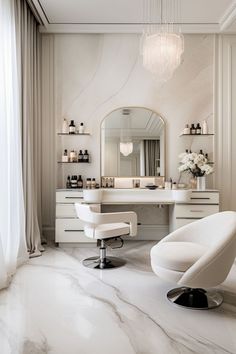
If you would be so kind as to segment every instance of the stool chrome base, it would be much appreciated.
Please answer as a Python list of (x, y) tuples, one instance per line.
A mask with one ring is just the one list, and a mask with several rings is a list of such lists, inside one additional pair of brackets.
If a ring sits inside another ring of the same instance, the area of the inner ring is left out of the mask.
[(126, 262), (124, 260), (114, 257), (107, 257), (103, 259), (103, 262), (100, 258), (96, 257), (91, 257), (86, 259), (82, 262), (84, 266), (89, 268), (96, 269), (110, 269), (120, 267), (124, 265), (125, 265)]
[(181, 287), (170, 290), (167, 294), (167, 297), (169, 301), (181, 307), (198, 310), (202, 310), (211, 309), (218, 307), (222, 304), (223, 300), (223, 296), (219, 293), (217, 291), (213, 290), (208, 291), (200, 288), (195, 288)]

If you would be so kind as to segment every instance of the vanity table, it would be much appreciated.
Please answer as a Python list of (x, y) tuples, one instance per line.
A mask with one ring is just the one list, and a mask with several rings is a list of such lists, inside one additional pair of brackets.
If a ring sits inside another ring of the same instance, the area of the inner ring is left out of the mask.
[[(131, 240), (158, 240), (166, 235), (170, 232), (182, 226), (204, 217), (219, 212), (219, 192), (216, 190), (208, 190), (200, 191), (194, 190), (190, 191), (176, 190), (156, 190), (152, 191), (145, 189), (102, 189), (101, 200), (97, 203), (101, 210), (109, 205), (110, 211), (118, 206), (127, 206), (129, 210), (134, 210), (138, 205), (143, 206), (155, 206), (152, 210), (157, 216), (160, 209), (155, 207), (158, 206), (164, 206), (168, 208), (169, 217), (169, 221), (166, 225), (150, 224), (146, 224), (144, 228), (142, 224), (138, 226), (138, 235)], [(84, 235), (82, 222), (77, 218), (75, 210), (74, 203), (81, 203), (85, 202), (82, 191), (67, 190), (61, 189), (56, 191), (56, 243), (94, 243), (95, 241), (88, 238)]]

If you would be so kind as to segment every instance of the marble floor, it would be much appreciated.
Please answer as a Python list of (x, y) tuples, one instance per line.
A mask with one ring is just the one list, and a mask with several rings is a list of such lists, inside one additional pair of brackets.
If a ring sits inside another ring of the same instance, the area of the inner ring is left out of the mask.
[(42, 257), (32, 259), (18, 270), (9, 289), (0, 292), (0, 354), (39, 354), (43, 353), (58, 354), (179, 354), (195, 353), (210, 354), (236, 353), (236, 305), (236, 266), (233, 266), (231, 273), (222, 287), (225, 297), (225, 303), (219, 309), (208, 311), (197, 311), (181, 309), (170, 304), (165, 297), (166, 293), (173, 285), (162, 281), (153, 274), (150, 267), (149, 252), (154, 242), (128, 242), (122, 250), (112, 250), (113, 255), (122, 255), (127, 261), (126, 266), (118, 269), (101, 271), (91, 270), (83, 267), (80, 262), (83, 258), (97, 254), (97, 250), (93, 248), (67, 248), (63, 249), (48, 247)]

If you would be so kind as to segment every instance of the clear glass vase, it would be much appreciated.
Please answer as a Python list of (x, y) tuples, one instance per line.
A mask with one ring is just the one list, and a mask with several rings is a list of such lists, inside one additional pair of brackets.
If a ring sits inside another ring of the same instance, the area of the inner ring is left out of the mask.
[(200, 176), (202, 177), (197, 177), (197, 190), (205, 190), (206, 188), (206, 177), (204, 176)]
[(197, 178), (194, 176), (192, 176), (189, 181), (189, 188), (192, 189), (196, 189), (197, 187)]

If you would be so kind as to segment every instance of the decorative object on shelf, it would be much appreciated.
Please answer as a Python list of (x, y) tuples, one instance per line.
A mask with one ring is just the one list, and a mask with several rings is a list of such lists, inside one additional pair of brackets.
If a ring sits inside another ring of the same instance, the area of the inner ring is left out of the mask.
[(69, 134), (75, 134), (76, 132), (76, 127), (74, 123), (74, 120), (71, 120), (69, 126)]
[(77, 186), (79, 189), (83, 189), (83, 180), (81, 175), (79, 175), (77, 182)]
[(71, 188), (71, 180), (69, 175), (67, 178), (66, 187), (67, 189)]
[(62, 133), (64, 134), (68, 134), (69, 133), (69, 129), (68, 122), (66, 118), (63, 119), (62, 129)]
[(69, 156), (69, 161), (72, 162), (77, 162), (78, 161), (77, 154), (75, 150), (71, 150)]
[(84, 134), (84, 123), (81, 122), (79, 128), (79, 134)]
[(134, 179), (132, 180), (133, 186), (133, 188), (140, 188), (140, 179)]
[(83, 156), (83, 162), (87, 163), (86, 162), (88, 163), (89, 161), (89, 155), (88, 150), (85, 150)]
[[(181, 159), (181, 166), (179, 167), (179, 171), (182, 172), (187, 172), (191, 174), (193, 178), (202, 177), (213, 173), (213, 169), (208, 163), (208, 161), (201, 149), (201, 153), (198, 154), (194, 152), (192, 153), (184, 153), (180, 154), (179, 158)], [(196, 181), (197, 185), (197, 190), (199, 188), (198, 187), (204, 187), (204, 190), (206, 185), (203, 181), (201, 182)], [(202, 182), (201, 186), (200, 185)]]
[(166, 81), (170, 79), (181, 62), (181, 58), (184, 51), (184, 38), (180, 31), (180, 19), (180, 7), (181, 3), (180, 0), (171, 0), (167, 1), (161, 0), (144, 0), (144, 27), (140, 45), (143, 58), (143, 66), (152, 73), (161, 81)]
[(204, 135), (208, 134), (208, 125), (206, 120), (204, 120), (202, 126), (202, 134)]
[(190, 128), (188, 124), (186, 124), (184, 129), (183, 130), (183, 135), (190, 134)]
[(144, 187), (150, 190), (154, 190), (158, 188), (158, 186), (153, 184), (148, 184)]
[(200, 125), (200, 123), (197, 123), (196, 129), (196, 133), (197, 135), (201, 135), (202, 129)]
[(191, 135), (195, 135), (196, 133), (196, 129), (194, 124), (191, 124), (190, 133)]
[(204, 176), (200, 176), (196, 177), (197, 181), (197, 190), (205, 190), (206, 188), (206, 179), (205, 174)]
[(63, 154), (62, 157), (62, 162), (68, 162), (69, 160), (68, 153), (67, 149), (65, 149)]

